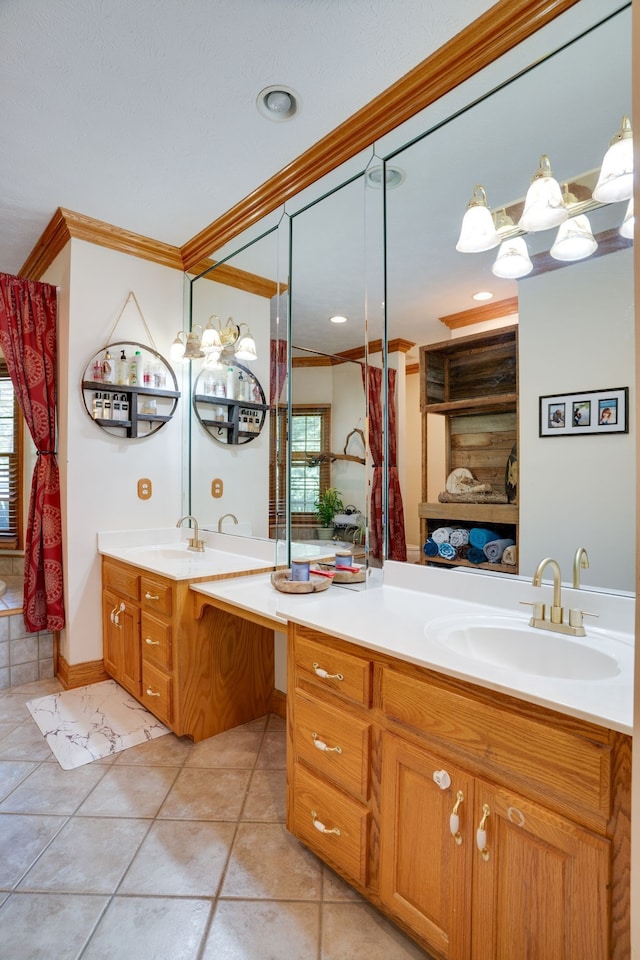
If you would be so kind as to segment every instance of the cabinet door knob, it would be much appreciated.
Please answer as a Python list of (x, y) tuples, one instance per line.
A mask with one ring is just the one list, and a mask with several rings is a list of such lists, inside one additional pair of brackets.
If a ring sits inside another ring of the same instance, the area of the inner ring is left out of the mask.
[(152, 594), (148, 591), (146, 591), (144, 597), (147, 601), (148, 600), (156, 601), (160, 599), (159, 595), (154, 595)]
[(320, 832), (327, 835), (334, 835), (338, 837), (341, 835), (339, 828), (327, 828), (318, 818), (317, 811), (311, 811), (311, 815), (314, 827)]
[(340, 746), (336, 746), (330, 747), (326, 743), (319, 739), (319, 735), (315, 732), (313, 732), (312, 735), (315, 747), (319, 750), (325, 752), (335, 752), (342, 755), (342, 749)]
[(456, 800), (450, 818), (450, 831), (457, 845), (461, 845), (463, 841), (461, 833), (459, 831), (459, 809), (464, 800), (464, 795), (462, 791), (458, 789), (456, 796)]
[(160, 697), (160, 693), (152, 691), (151, 688), (147, 687), (146, 691), (146, 695), (147, 695), (151, 697)]
[(451, 778), (446, 770), (442, 769), (434, 772), (433, 775), (433, 780), (441, 790), (447, 790), (451, 785)]
[(319, 666), (319, 665), (316, 661), (312, 664), (314, 672), (316, 673), (316, 675), (324, 679), (335, 679), (339, 681), (343, 681), (345, 679), (341, 673), (331, 674)]
[(158, 640), (154, 640), (150, 637), (146, 637), (144, 642), (148, 645), (152, 646), (156, 646), (160, 645), (160, 641)]
[(486, 822), (487, 819), (490, 814), (490, 807), (485, 803), (482, 807), (483, 814), (476, 834), (476, 841), (478, 849), (483, 859), (486, 861), (490, 859), (490, 854), (487, 845)]

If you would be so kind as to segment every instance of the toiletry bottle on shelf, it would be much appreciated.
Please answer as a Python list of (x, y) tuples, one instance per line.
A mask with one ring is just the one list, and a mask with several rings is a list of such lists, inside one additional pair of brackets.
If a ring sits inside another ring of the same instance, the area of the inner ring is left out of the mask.
[(112, 394), (108, 393), (104, 393), (102, 401), (102, 419), (109, 420), (113, 419), (112, 404)]
[(121, 404), (120, 395), (113, 393), (111, 401), (111, 419), (118, 421), (122, 420)]
[(120, 394), (120, 405), (121, 419), (127, 422), (130, 418), (129, 413), (129, 402), (127, 394)]
[(129, 367), (124, 348), (122, 349), (120, 358), (117, 363), (116, 370), (116, 383), (119, 385), (128, 385), (129, 381)]
[(114, 383), (115, 377), (114, 361), (109, 350), (106, 350), (101, 366), (102, 372), (102, 378), (103, 382), (110, 384)]
[(129, 373), (129, 383), (132, 385), (142, 385), (144, 376), (144, 364), (141, 352), (137, 350), (131, 359)]
[(102, 394), (98, 392), (93, 394), (92, 409), (92, 414), (94, 419), (102, 419), (103, 415), (103, 403)]
[(240, 369), (238, 377), (236, 388), (237, 394), (237, 399), (243, 401), (245, 398), (245, 382), (243, 373)]
[(102, 373), (102, 365), (100, 361), (96, 359), (93, 364), (92, 371), (92, 378), (94, 382), (102, 382), (103, 378)]
[(229, 366), (227, 369), (226, 390), (226, 396), (229, 400), (234, 398), (234, 374), (233, 367)]

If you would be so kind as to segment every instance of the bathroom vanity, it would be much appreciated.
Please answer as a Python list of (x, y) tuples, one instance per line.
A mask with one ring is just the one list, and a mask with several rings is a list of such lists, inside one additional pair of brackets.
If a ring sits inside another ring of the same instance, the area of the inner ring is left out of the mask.
[(196, 742), (270, 712), (274, 682), (273, 630), (208, 606), (194, 616), (194, 595), (189, 591), (192, 583), (231, 578), (273, 567), (268, 561), (211, 548), (200, 554), (188, 553), (185, 542), (178, 540), (146, 545), (135, 542), (135, 534), (129, 538), (106, 534), (102, 544), (102, 606), (104, 665), (106, 672), (179, 736), (187, 736)]

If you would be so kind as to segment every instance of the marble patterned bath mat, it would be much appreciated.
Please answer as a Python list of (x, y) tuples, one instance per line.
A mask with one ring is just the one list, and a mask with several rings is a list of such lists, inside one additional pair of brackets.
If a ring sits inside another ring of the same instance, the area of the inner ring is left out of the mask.
[(109, 680), (28, 701), (26, 705), (62, 768), (68, 770), (111, 755), (144, 742), (165, 735), (170, 731), (138, 702), (113, 680)]

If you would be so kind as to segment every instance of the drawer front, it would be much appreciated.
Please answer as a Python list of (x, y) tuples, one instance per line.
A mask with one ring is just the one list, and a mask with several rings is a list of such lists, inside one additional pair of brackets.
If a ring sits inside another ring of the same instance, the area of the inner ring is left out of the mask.
[(371, 703), (372, 669), (371, 661), (366, 658), (342, 651), (331, 646), (330, 638), (322, 639), (322, 634), (315, 634), (319, 639), (313, 639), (314, 632), (303, 627), (296, 628), (295, 657), (297, 672), (312, 678), (322, 686), (368, 707)]
[(368, 780), (370, 724), (314, 699), (298, 693), (295, 697), (294, 749), (297, 757), (303, 759), (323, 776), (332, 780), (353, 794), (365, 800), (368, 795)]
[(149, 663), (143, 662), (142, 671), (142, 703), (160, 720), (170, 726), (173, 719), (173, 683), (171, 677)]
[(142, 605), (149, 610), (153, 611), (165, 616), (170, 617), (172, 613), (172, 586), (167, 582), (152, 578), (143, 574), (140, 578), (140, 597)]
[(345, 796), (342, 792), (318, 779), (296, 763), (294, 770), (292, 832), (306, 843), (324, 859), (340, 868), (349, 877), (365, 885), (367, 876), (366, 854), (369, 812), (367, 807)]
[(102, 575), (103, 587), (108, 588), (121, 595), (137, 601), (139, 600), (140, 586), (140, 573), (133, 568), (125, 566), (121, 566), (103, 559)]
[(172, 667), (172, 629), (169, 624), (143, 612), (141, 618), (141, 633), (142, 655), (143, 661), (152, 663), (169, 672)]
[(481, 764), (483, 772), (492, 773), (509, 787), (530, 790), (534, 788), (546, 798), (555, 797), (567, 810), (579, 810), (606, 820), (610, 811), (611, 751), (609, 745), (567, 729), (553, 727), (548, 723), (488, 705), (462, 693), (385, 668), (382, 679), (382, 709), (388, 717), (445, 742), (450, 749), (457, 749)]

